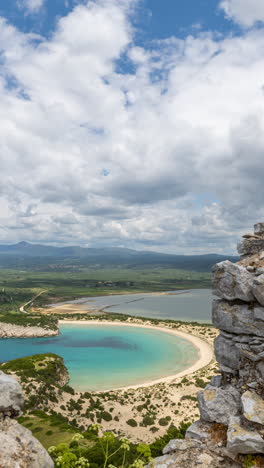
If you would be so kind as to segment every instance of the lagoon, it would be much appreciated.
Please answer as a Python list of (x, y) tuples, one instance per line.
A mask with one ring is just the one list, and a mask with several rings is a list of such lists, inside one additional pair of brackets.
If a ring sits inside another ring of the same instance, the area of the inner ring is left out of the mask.
[(70, 375), (70, 384), (76, 389), (82, 391), (100, 391), (145, 383), (175, 374), (191, 366), (199, 357), (199, 351), (192, 343), (187, 340), (163, 331), (148, 328), (130, 327), (119, 325), (110, 326), (106, 325), (64, 324), (60, 326), (61, 334), (58, 336), (45, 338), (11, 339), (0, 339), (0, 358), (1, 362), (34, 354), (51, 352), (62, 356)]
[[(117, 295), (113, 295), (98, 297), (90, 297), (84, 298), (74, 301), (70, 301), (70, 304), (76, 304), (78, 308), (89, 311), (92, 308), (99, 309), (103, 309), (107, 312), (121, 313), (130, 315), (150, 318), (189, 321), (193, 321), (207, 323), (211, 323), (211, 307), (213, 298), (211, 289), (195, 289), (186, 291), (172, 291), (164, 294), (154, 293)], [(54, 307), (58, 307), (61, 304), (54, 304)]]

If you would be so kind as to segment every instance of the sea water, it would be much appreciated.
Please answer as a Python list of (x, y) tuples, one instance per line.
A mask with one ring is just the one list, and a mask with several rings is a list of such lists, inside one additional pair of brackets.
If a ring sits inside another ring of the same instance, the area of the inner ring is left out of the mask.
[(112, 389), (126, 386), (140, 384), (175, 374), (192, 365), (199, 358), (199, 351), (191, 342), (166, 332), (146, 328), (110, 325), (100, 325), (68, 324), (59, 326), (61, 332), (59, 336), (45, 338), (9, 339), (0, 339), (0, 361), (4, 362), (8, 360), (40, 353), (55, 353), (63, 357), (70, 376), (70, 384), (76, 389), (83, 391), (96, 391)]

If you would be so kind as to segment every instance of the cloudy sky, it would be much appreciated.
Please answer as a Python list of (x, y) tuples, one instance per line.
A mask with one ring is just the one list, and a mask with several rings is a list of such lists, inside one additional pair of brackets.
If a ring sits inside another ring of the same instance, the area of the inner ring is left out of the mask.
[(2, 0), (0, 6), (0, 175), (0, 243), (12, 243), (23, 240), (57, 245), (116, 246), (176, 253), (234, 253), (237, 239), (256, 222), (264, 220), (264, 1), (258, 0)]

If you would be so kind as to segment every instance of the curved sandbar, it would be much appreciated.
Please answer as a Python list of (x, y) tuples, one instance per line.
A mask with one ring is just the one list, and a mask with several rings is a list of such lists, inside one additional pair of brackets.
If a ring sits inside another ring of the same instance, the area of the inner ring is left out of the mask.
[(177, 378), (191, 374), (205, 367), (210, 364), (214, 357), (213, 348), (208, 342), (196, 336), (180, 331), (166, 327), (124, 322), (120, 321), (86, 320), (59, 320), (59, 324), (100, 325), (138, 327), (148, 329), (158, 330), (167, 333), (183, 338), (192, 343), (199, 351), (199, 356), (196, 362), (184, 370), (173, 375), (145, 382), (141, 384), (131, 385), (113, 389), (105, 390), (103, 391), (116, 390), (122, 390), (142, 388), (161, 383), (172, 383)]

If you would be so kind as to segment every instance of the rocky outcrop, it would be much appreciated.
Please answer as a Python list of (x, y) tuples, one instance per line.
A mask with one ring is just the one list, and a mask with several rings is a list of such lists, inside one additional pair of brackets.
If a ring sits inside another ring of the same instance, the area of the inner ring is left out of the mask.
[(23, 327), (23, 326), (6, 323), (0, 322), (0, 338), (23, 338), (44, 337), (55, 336), (59, 334), (59, 330), (55, 330), (33, 326)]
[(254, 228), (254, 234), (246, 234), (238, 247), (241, 258), (237, 265), (226, 260), (214, 266), (212, 272), (213, 292), (219, 298), (213, 302), (212, 313), (213, 324), (221, 331), (215, 342), (215, 354), (222, 375), (213, 378), (208, 386), (198, 394), (200, 420), (194, 423), (187, 431), (185, 441), (176, 440), (170, 442), (164, 450), (164, 456), (154, 461), (152, 466), (165, 468), (171, 466), (193, 468), (197, 466), (214, 467), (239, 467), (246, 466), (250, 456), (250, 467), (264, 466), (264, 223), (258, 223)]
[(32, 433), (17, 422), (14, 418), (22, 414), (22, 410), (24, 399), (21, 387), (15, 379), (0, 371), (0, 467), (7, 468), (53, 468), (54, 464), (47, 452), (41, 445), (38, 440), (33, 437)]

